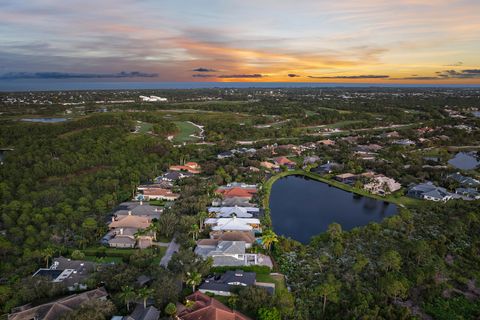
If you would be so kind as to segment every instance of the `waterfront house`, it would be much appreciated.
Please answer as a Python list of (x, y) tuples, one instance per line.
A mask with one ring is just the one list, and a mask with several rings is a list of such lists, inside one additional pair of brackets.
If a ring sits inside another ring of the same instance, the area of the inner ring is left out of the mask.
[(435, 186), (432, 182), (427, 182), (413, 186), (408, 190), (407, 195), (408, 196), (415, 198), (423, 199), (433, 201), (441, 201), (446, 202), (452, 198), (452, 194), (448, 192), (445, 188)]
[(211, 228), (212, 231), (215, 232), (242, 231), (254, 231), (260, 232), (261, 230), (260, 224), (260, 220), (256, 218), (238, 218), (234, 216), (230, 218), (209, 218), (205, 220), (205, 225)]

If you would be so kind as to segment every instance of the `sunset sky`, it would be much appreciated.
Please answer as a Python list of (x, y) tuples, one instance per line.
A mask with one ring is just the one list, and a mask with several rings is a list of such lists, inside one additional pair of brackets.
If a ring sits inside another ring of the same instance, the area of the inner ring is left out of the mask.
[(404, 83), (441, 83), (480, 84), (480, 0), (294, 0), (47, 0), (0, 0), (0, 80), (29, 79), (113, 79), (133, 81), (262, 81)]

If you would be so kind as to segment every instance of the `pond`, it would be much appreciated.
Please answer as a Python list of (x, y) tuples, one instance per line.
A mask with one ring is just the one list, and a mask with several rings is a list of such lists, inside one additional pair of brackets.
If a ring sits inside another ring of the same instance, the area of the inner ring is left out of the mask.
[(292, 238), (303, 243), (308, 243), (311, 237), (326, 231), (329, 225), (335, 222), (340, 224), (344, 230), (350, 230), (355, 227), (366, 225), (371, 222), (379, 222), (386, 217), (391, 216), (397, 213), (396, 205), (370, 198), (360, 196), (305, 177), (292, 175), (280, 179), (273, 184), (270, 197), (271, 218), (274, 230), (277, 234)]
[(24, 118), (20, 120), (26, 122), (49, 123), (53, 123), (64, 122), (68, 120), (65, 118)]
[(454, 167), (458, 169), (465, 170), (471, 170), (477, 168), (480, 164), (480, 162), (477, 156), (477, 152), (460, 152), (455, 155), (455, 157), (449, 160), (448, 163)]

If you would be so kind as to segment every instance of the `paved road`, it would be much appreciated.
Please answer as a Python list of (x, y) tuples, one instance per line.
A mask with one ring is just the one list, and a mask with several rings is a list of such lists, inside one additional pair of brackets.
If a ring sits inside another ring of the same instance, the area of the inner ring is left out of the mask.
[(169, 262), (171, 259), (173, 254), (179, 250), (180, 246), (175, 242), (175, 238), (173, 238), (169, 245), (165, 254), (162, 258), (160, 262), (160, 266), (167, 267)]

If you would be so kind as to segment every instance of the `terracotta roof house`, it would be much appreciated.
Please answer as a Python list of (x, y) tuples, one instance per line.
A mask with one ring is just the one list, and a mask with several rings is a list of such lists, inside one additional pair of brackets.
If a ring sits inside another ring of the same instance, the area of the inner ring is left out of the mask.
[(180, 196), (181, 195), (172, 192), (171, 190), (162, 188), (150, 188), (142, 190), (142, 193), (137, 196), (143, 196), (142, 199), (136, 199), (139, 200), (160, 200), (173, 201), (179, 198)]
[(108, 295), (105, 289), (103, 287), (77, 294), (71, 295), (54, 301), (33, 307), (20, 311), (14, 312), (8, 315), (8, 320), (56, 320), (66, 313), (79, 308), (82, 304), (91, 300), (106, 300)]
[(110, 230), (111, 229), (122, 228), (131, 228), (144, 229), (151, 225), (151, 221), (148, 217), (140, 216), (136, 216), (129, 214), (130, 215), (118, 217), (117, 219), (112, 219), (112, 221), (109, 225)]
[(317, 144), (328, 145), (326, 146), (331, 146), (335, 145), (335, 141), (328, 139), (324, 140), (317, 141)]
[(294, 168), (296, 165), (297, 164), (293, 161), (292, 161), (285, 157), (278, 157), (274, 159), (274, 161), (277, 165), (281, 166), (285, 166), (289, 168)]
[(231, 198), (235, 197), (240, 198), (252, 199), (255, 194), (257, 193), (257, 189), (255, 188), (250, 188), (232, 187), (234, 188), (224, 189), (220, 188), (215, 191), (217, 194), (221, 194), (224, 198)]
[(350, 184), (354, 183), (357, 177), (357, 175), (350, 173), (343, 173), (345, 174), (340, 174), (335, 176), (335, 180), (346, 184)]
[(194, 174), (198, 174), (201, 172), (201, 168), (198, 163), (194, 162), (188, 162), (184, 165), (178, 165), (170, 166), (169, 170), (174, 171), (185, 171)]
[(179, 304), (177, 307), (177, 312), (179, 319), (184, 320), (252, 320), (238, 311), (234, 311), (227, 307), (217, 300), (198, 291), (185, 298), (189, 301), (193, 302), (193, 306), (189, 308)]
[(260, 167), (261, 166), (267, 169), (278, 169), (279, 167), (279, 165), (266, 161), (264, 161), (260, 163)]

